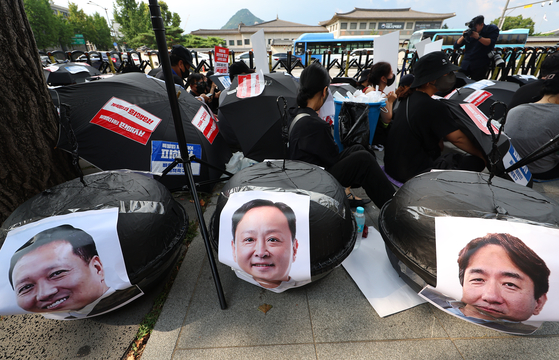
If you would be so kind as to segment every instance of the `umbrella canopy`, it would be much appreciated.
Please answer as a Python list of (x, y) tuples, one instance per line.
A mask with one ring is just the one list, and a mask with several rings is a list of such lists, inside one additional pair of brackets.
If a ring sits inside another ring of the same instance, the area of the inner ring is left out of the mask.
[(45, 77), (48, 85), (51, 86), (67, 85), (86, 82), (85, 81), (93, 76), (101, 75), (100, 71), (94, 67), (86, 63), (69, 62), (67, 63), (53, 64), (43, 68)]
[[(501, 101), (506, 104), (510, 103), (513, 95), (519, 87), (519, 84), (505, 81), (486, 80), (482, 80), (475, 83), (469, 84), (459, 89), (450, 96), (450, 99), (469, 102), (475, 104), (488, 118), (490, 115), (490, 108), (494, 101)], [(497, 107), (496, 109), (494, 118), (499, 118), (503, 116), (504, 112), (504, 107)]]
[[(60, 104), (70, 104), (70, 122), (77, 139), (79, 156), (103, 170), (126, 169), (149, 171), (159, 173), (179, 155), (179, 151), (174, 124), (164, 82), (141, 73), (128, 73), (97, 81), (63, 87), (56, 90)], [(178, 99), (179, 107), (190, 154), (222, 169), (231, 157), (231, 153), (213, 120), (205, 111), (202, 103), (183, 90)], [(221, 172), (206, 165), (192, 163), (195, 182), (217, 179), (221, 176)], [(185, 185), (186, 180), (177, 167), (161, 180), (170, 189), (177, 189)], [(68, 143), (66, 134), (61, 130), (58, 147), (71, 151), (73, 145)], [(200, 188), (204, 191), (211, 191), (211, 188)]]
[[(237, 143), (246, 157), (258, 161), (271, 158), (284, 158), (284, 145), (281, 134), (281, 116), (278, 110), (277, 98), (282, 95), (287, 102), (288, 108), (296, 106), (296, 98), (298, 90), (298, 84), (293, 78), (282, 73), (272, 73), (264, 75), (265, 87), (261, 95), (245, 98), (237, 98), (236, 91), (232, 93), (238, 86), (238, 75), (233, 81), (228, 92), (222, 101), (220, 97), (219, 120), (218, 125), (228, 143), (233, 144)], [(283, 112), (283, 103), (280, 104)]]
[(342, 96), (346, 97), (347, 92), (349, 92), (353, 95), (357, 89), (353, 86), (349, 84), (345, 83), (333, 83), (331, 84), (330, 84), (329, 88), (332, 94), (335, 94), (335, 92), (339, 92)]

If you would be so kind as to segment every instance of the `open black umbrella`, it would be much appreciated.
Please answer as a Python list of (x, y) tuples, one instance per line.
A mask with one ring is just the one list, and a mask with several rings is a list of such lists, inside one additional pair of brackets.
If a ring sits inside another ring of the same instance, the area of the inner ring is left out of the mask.
[[(281, 117), (277, 103), (277, 98), (282, 95), (287, 102), (288, 108), (296, 105), (296, 98), (298, 90), (298, 84), (293, 78), (282, 73), (272, 73), (264, 75), (265, 87), (262, 93), (258, 96), (243, 98), (237, 97), (236, 90), (238, 86), (238, 75), (233, 81), (225, 98), (220, 102), (219, 115), (219, 126), (223, 131), (228, 143), (233, 143), (237, 141), (245, 157), (258, 161), (262, 161), (268, 158), (284, 158), (284, 145), (281, 134)], [(280, 102), (282, 109), (284, 102)], [(231, 139), (232, 134), (236, 139)]]
[(357, 89), (353, 86), (349, 84), (345, 83), (331, 83), (329, 87), (330, 90), (332, 94), (335, 94), (335, 92), (339, 92), (342, 96), (346, 97), (347, 92), (349, 92), (353, 95)]
[(94, 67), (86, 63), (69, 62), (67, 63), (53, 64), (43, 68), (44, 74), (48, 85), (51, 86), (67, 85), (85, 82), (89, 78), (93, 76), (101, 75), (100, 71)]
[[(486, 116), (490, 117), (490, 108), (494, 101), (499, 101), (508, 104), (519, 87), (519, 84), (507, 81), (485, 80), (469, 84), (459, 89), (450, 96), (450, 99), (465, 101), (476, 105)], [(495, 110), (495, 114), (494, 118), (499, 118), (503, 116), (504, 112), (504, 107), (497, 107)]]
[[(175, 129), (164, 82), (141, 73), (128, 73), (97, 81), (63, 87), (56, 89), (55, 104), (70, 104), (70, 122), (77, 139), (79, 156), (103, 170), (126, 169), (149, 171), (160, 174), (179, 154)], [(220, 134), (216, 124), (207, 113), (201, 102), (183, 90), (178, 100), (186, 138), (190, 154), (223, 170), (231, 156), (231, 152)], [(219, 171), (203, 164), (193, 164), (194, 179), (198, 182), (217, 179), (223, 174)], [(162, 178), (162, 182), (170, 189), (176, 189), (185, 185), (184, 176), (179, 176), (178, 166), (172, 172)], [(61, 130), (58, 147), (71, 151), (73, 145), (68, 142), (65, 132)], [(212, 188), (200, 188), (206, 192)]]

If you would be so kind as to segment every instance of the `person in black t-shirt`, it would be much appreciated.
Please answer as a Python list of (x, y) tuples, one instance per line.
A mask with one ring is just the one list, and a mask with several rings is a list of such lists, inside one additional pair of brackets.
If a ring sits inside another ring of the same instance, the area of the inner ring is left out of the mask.
[(331, 126), (318, 116), (318, 112), (325, 102), (328, 95), (328, 87), (330, 83), (330, 78), (326, 69), (318, 64), (312, 64), (301, 73), (299, 90), (297, 98), (298, 107), (289, 109), (291, 118), (289, 130), (289, 159), (303, 161), (323, 167), (330, 173), (345, 187), (363, 187), (367, 194), (377, 207), (381, 208), (394, 195), (394, 187), (386, 177), (373, 155), (361, 145), (353, 145), (340, 153), (332, 134)]
[[(436, 169), (456, 169), (476, 171), (482, 171), (485, 166), (485, 157), (481, 152), (458, 127), (454, 121), (447, 107), (431, 97), (438, 91), (447, 91), (453, 87), (456, 78), (454, 71), (459, 68), (452, 64), (443, 52), (439, 51), (425, 55), (417, 61), (414, 67), (414, 80), (410, 88), (415, 89), (410, 96), (401, 103), (394, 119), (386, 142), (384, 159), (386, 172), (392, 177), (400, 182), (404, 182), (421, 173)], [(449, 141), (459, 148), (475, 156), (464, 155), (456, 153), (441, 155), (443, 147), (443, 140)]]

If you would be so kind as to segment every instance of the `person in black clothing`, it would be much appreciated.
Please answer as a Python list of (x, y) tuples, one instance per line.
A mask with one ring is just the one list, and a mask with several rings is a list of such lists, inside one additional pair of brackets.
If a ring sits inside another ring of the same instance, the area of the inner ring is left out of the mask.
[[(404, 182), (421, 173), (436, 169), (456, 169), (476, 171), (482, 171), (485, 166), (484, 154), (480, 151), (458, 127), (447, 107), (431, 97), (438, 91), (447, 91), (454, 86), (455, 78), (454, 71), (459, 68), (452, 64), (441, 50), (423, 56), (414, 65), (414, 80), (411, 86), (415, 91), (401, 103), (393, 121), (391, 130), (388, 135), (385, 148), (385, 170), (391, 177), (399, 181)], [(443, 147), (443, 139), (449, 141), (459, 148), (475, 156), (464, 155), (456, 153), (441, 155)]]
[[(174, 45), (171, 51), (170, 60), (173, 78), (174, 83), (181, 86), (181, 87), (185, 88), (183, 79), (188, 78), (191, 68), (196, 69), (192, 62), (192, 55), (188, 49), (181, 45)], [(155, 76), (156, 78), (164, 80), (164, 75), (163, 71), (159, 71)]]
[[(471, 23), (475, 24), (475, 31), (466, 30), (463, 35), (454, 43), (454, 49), (458, 49), (465, 45), (465, 53), (462, 60), (461, 67), (459, 71), (464, 73), (472, 79), (478, 81), (485, 78), (491, 62), (491, 59), (488, 55), (494, 48), (500, 32), (498, 27), (492, 24), (484, 25), (484, 16), (480, 15), (472, 19)], [(471, 35), (466, 32), (471, 31)]]
[(293, 160), (300, 160), (323, 167), (337, 179), (343, 187), (363, 187), (367, 194), (377, 207), (381, 208), (394, 194), (394, 188), (380, 168), (373, 155), (366, 150), (362, 145), (354, 145), (345, 149), (341, 154), (333, 138), (331, 126), (318, 116), (318, 112), (326, 100), (330, 78), (326, 69), (318, 64), (312, 64), (303, 71), (300, 78), (300, 86), (297, 98), (298, 107), (289, 109), (291, 118), (289, 130), (289, 158)]
[(543, 96), (541, 93), (544, 83), (548, 75), (559, 72), (559, 53), (553, 53), (555, 54), (548, 55), (541, 64), (539, 79), (522, 86), (515, 92), (509, 104), (509, 110), (521, 104), (532, 103), (540, 101)]

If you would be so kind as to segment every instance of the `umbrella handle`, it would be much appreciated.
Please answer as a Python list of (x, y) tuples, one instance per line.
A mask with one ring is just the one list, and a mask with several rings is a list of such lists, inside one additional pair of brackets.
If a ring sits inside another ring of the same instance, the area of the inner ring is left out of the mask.
[[(497, 144), (499, 140), (503, 130), (508, 110), (507, 106), (504, 102), (496, 101), (491, 104), (490, 109), (490, 115), (486, 125), (491, 135), (492, 139), (492, 149), (488, 156), (491, 167), (489, 180), (489, 184), (495, 175), (496, 165), (500, 158)], [(502, 105), (505, 111), (503, 115), (500, 119), (494, 119), (496, 105)], [(496, 135), (493, 129), (492, 122), (493, 120), (497, 120), (500, 125)]]
[[(287, 150), (289, 138), (288, 126), (287, 121), (287, 103), (286, 99), (282, 96), (278, 96), (276, 101), (278, 110), (280, 115), (282, 132), (281, 134), (284, 142), (284, 152), (283, 171), (285, 171), (285, 162), (288, 155)], [(283, 111), (282, 111), (280, 103), (280, 99), (283, 100)]]

